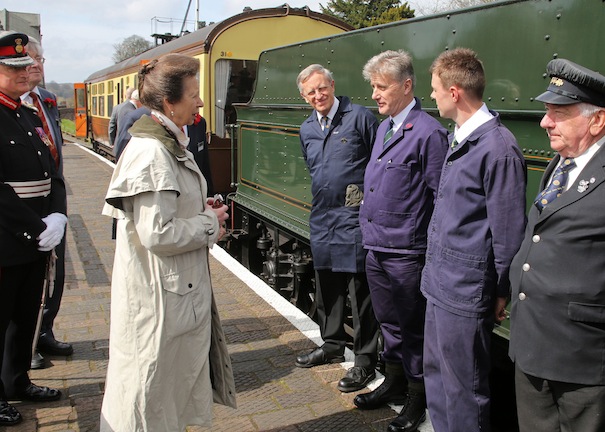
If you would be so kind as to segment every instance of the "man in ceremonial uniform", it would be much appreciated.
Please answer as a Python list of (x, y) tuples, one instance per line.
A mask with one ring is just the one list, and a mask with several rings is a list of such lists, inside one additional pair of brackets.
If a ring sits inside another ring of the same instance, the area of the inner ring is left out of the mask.
[(55, 167), (56, 152), (33, 108), (21, 105), (20, 96), (30, 88), (28, 67), (35, 61), (27, 55), (26, 47), (28, 40), (27, 35), (13, 32), (0, 32), (0, 149), (0, 404), (0, 425), (11, 425), (21, 421), (21, 415), (7, 400), (14, 399), (45, 402), (60, 399), (60, 390), (37, 386), (30, 381), (28, 374), (32, 357), (32, 345), (44, 282), (53, 249), (62, 241), (67, 219), (65, 185)]

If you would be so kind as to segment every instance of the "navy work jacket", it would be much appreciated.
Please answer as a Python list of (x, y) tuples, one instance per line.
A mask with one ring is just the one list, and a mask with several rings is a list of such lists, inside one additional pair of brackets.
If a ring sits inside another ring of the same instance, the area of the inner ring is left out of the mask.
[(479, 127), (457, 146), (455, 151), (449, 150), (443, 168), (434, 211), (429, 228), (426, 261), (422, 276), (421, 289), (428, 300), (444, 309), (462, 316), (476, 317), (493, 312), (496, 297), (507, 297), (510, 291), (509, 272), (510, 264), (522, 241), (526, 221), (525, 210), (526, 170), (524, 159), (513, 135), (501, 124), (498, 113), (490, 111), (495, 117)]
[(376, 140), (365, 174), (365, 190), (364, 199), (360, 212), (360, 218), (364, 247), (371, 250), (409, 254), (425, 254), (427, 240), (426, 235), (440, 178), (443, 162), (448, 148), (447, 131), (437, 120), (421, 110), (420, 100), (416, 99), (416, 103), (402, 125), (387, 143), (383, 146), (384, 137), (389, 127), (389, 119), (385, 119), (378, 129)]
[(365, 253), (362, 244), (359, 222), (359, 206), (345, 206), (347, 186), (353, 185), (363, 192), (363, 180), (366, 166), (369, 159), (378, 123), (374, 115), (366, 108), (352, 103), (348, 97), (338, 97), (340, 104), (326, 135), (322, 130), (315, 111), (301, 124), (300, 137), (303, 156), (311, 175), (312, 187), (312, 207), (310, 217), (310, 237), (315, 269), (339, 272), (357, 273), (365, 271)]

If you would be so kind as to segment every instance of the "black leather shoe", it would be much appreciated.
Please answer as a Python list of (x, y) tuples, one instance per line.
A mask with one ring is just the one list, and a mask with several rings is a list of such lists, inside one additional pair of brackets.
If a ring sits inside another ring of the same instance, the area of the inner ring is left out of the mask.
[(384, 381), (377, 388), (370, 392), (358, 395), (353, 400), (354, 404), (360, 409), (366, 410), (375, 409), (389, 403), (393, 403), (399, 405), (404, 405), (407, 400), (407, 390), (408, 386), (405, 376), (396, 376), (386, 375)]
[(309, 368), (315, 366), (326, 364), (335, 363), (340, 363), (345, 361), (344, 356), (340, 355), (329, 355), (322, 350), (322, 348), (318, 348), (308, 354), (301, 355), (297, 357), (295, 364), (298, 367), (305, 368)]
[(376, 376), (374, 368), (367, 368), (359, 366), (354, 366), (348, 370), (344, 377), (340, 380), (337, 386), (338, 390), (345, 393), (357, 391), (366, 387)]
[(46, 363), (44, 357), (36, 350), (32, 358), (30, 368), (33, 369), (44, 369), (46, 365)]
[(20, 423), (22, 419), (21, 415), (18, 410), (9, 404), (4, 400), (0, 400), (0, 425), (4, 425), (8, 426), (13, 425)]
[(71, 344), (58, 341), (51, 334), (45, 333), (40, 335), (38, 342), (37, 349), (41, 352), (47, 354), (59, 356), (68, 356), (73, 354), (73, 348)]
[(398, 417), (390, 423), (387, 429), (387, 432), (416, 432), (420, 424), (426, 420), (426, 398), (424, 393), (410, 391), (408, 394), (408, 399), (404, 407)]
[(52, 401), (59, 400), (61, 396), (61, 392), (59, 390), (41, 386), (38, 386), (32, 383), (31, 383), (22, 391), (16, 393), (16, 398), (20, 400), (24, 400), (36, 402), (47, 402)]

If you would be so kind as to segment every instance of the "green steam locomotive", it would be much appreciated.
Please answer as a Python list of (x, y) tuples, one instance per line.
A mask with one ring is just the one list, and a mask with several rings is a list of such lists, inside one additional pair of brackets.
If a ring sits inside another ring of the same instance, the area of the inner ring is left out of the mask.
[[(415, 92), (426, 111), (438, 117), (435, 103), (429, 98), (431, 93), (429, 67), (436, 56), (448, 49), (466, 47), (476, 50), (483, 62), (488, 77), (484, 100), (489, 107), (499, 112), (504, 123), (515, 135), (528, 165), (528, 206), (536, 195), (539, 180), (549, 160), (554, 156), (545, 133), (538, 125), (545, 110), (543, 104), (533, 99), (547, 88), (549, 78), (545, 72), (546, 63), (555, 58), (566, 58), (594, 70), (605, 72), (605, 57), (601, 52), (602, 24), (605, 20), (605, 0), (509, 0), (344, 33), (264, 51), (259, 58), (256, 84), (251, 102), (237, 106), (237, 124), (233, 126), (233, 141), (232, 182), (238, 189), (229, 197), (234, 215), (232, 234), (227, 246), (246, 265), (310, 315), (314, 314), (314, 288), (308, 219), (311, 205), (310, 177), (302, 156), (298, 134), (300, 125), (312, 111), (298, 92), (295, 81), (299, 72), (309, 64), (319, 63), (332, 70), (336, 83), (336, 95), (348, 95), (353, 102), (376, 111), (369, 84), (363, 80), (361, 70), (367, 59), (382, 51), (404, 49), (413, 56), (417, 80)], [(506, 343), (509, 325), (506, 321), (494, 331)], [(451, 129), (453, 124), (443, 123)]]

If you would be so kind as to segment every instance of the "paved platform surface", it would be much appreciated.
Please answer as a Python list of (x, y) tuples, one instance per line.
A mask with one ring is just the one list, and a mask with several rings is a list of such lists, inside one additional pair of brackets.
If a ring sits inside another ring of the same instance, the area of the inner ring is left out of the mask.
[[(222, 256), (219, 251), (210, 260), (214, 288), (233, 363), (236, 385), (238, 406), (237, 410), (215, 405), (215, 419), (213, 428), (189, 427), (188, 432), (225, 431), (270, 431), (293, 432), (304, 431), (349, 432), (384, 431), (397, 413), (388, 407), (370, 411), (357, 410), (351, 402), (356, 393), (344, 394), (336, 390), (336, 384), (343, 375), (347, 364), (301, 369), (294, 366), (295, 357), (301, 351), (313, 349), (318, 341), (318, 327), (292, 310), (278, 311), (281, 307), (280, 298), (264, 299), (241, 278), (254, 278), (242, 271), (231, 272), (217, 257)], [(68, 358), (48, 357), (48, 368), (29, 372), (35, 384), (60, 388), (64, 394), (61, 400), (50, 403), (13, 402), (25, 419), (20, 425), (0, 428), (0, 432), (89, 432), (98, 431), (101, 404), (108, 357), (110, 286), (114, 248), (111, 238), (111, 220), (101, 215), (103, 200), (113, 167), (100, 158), (75, 144), (69, 142), (63, 149), (68, 198), (69, 220), (67, 232), (66, 283), (62, 306), (54, 328), (57, 339), (74, 343), (74, 354)], [(428, 421), (422, 426), (421, 431), (433, 431)]]

